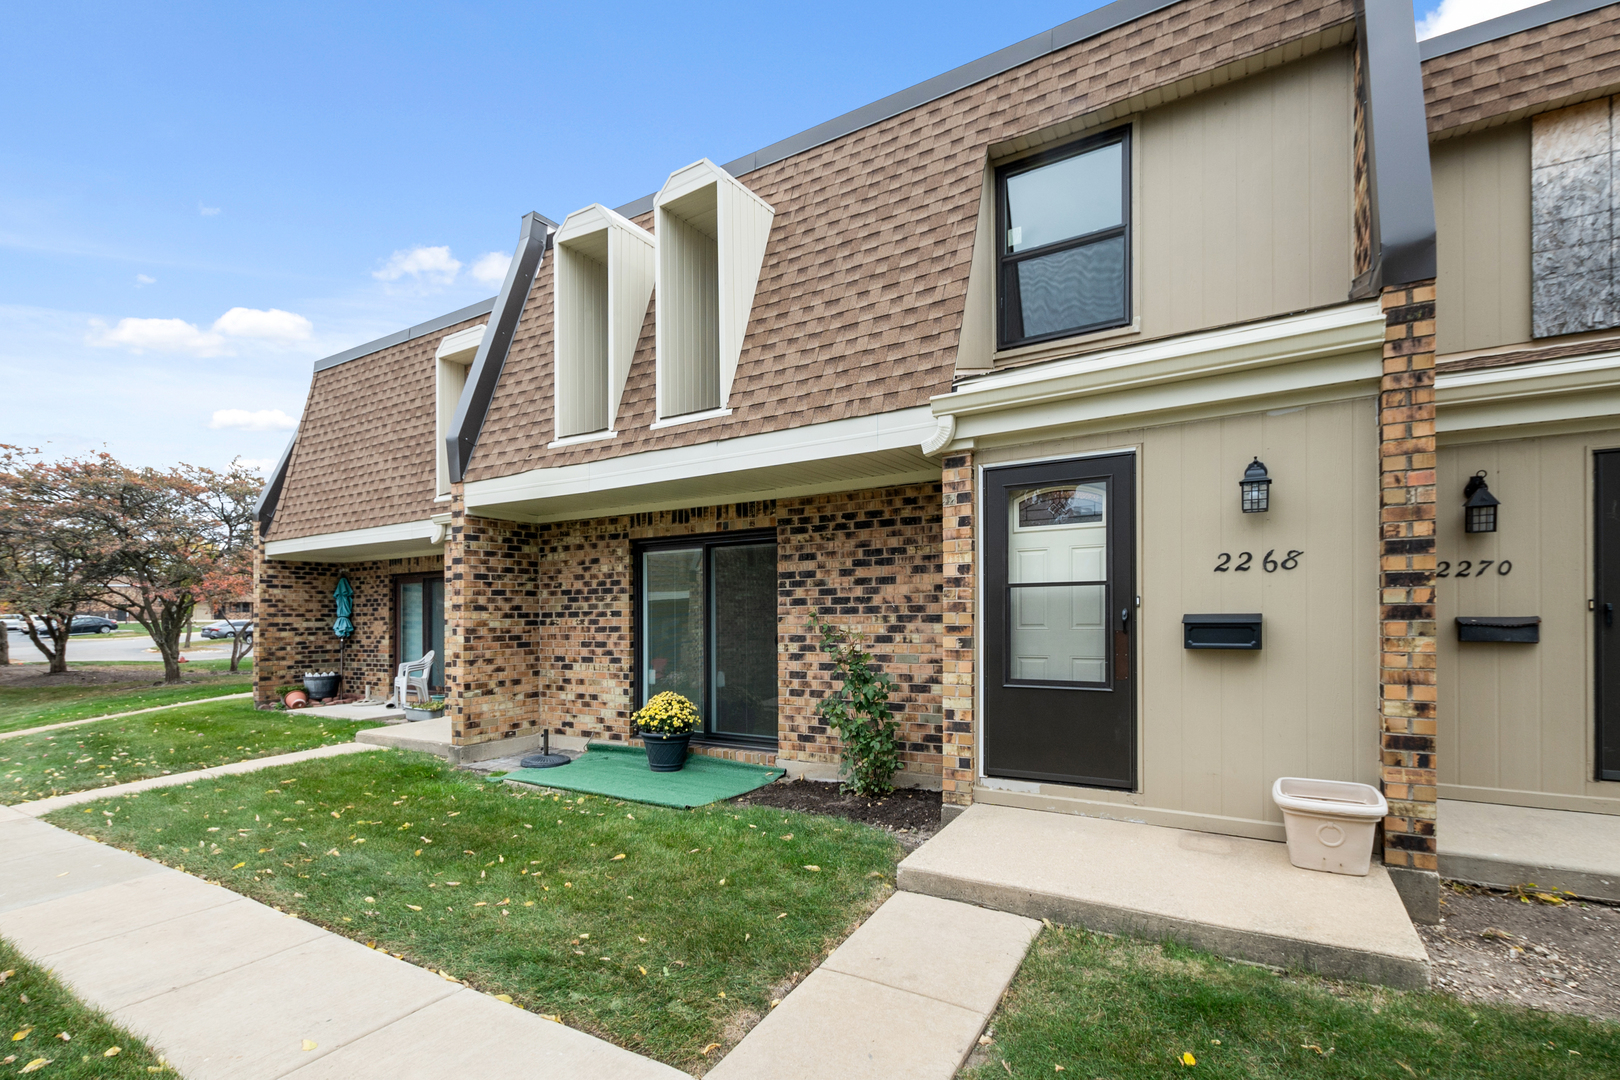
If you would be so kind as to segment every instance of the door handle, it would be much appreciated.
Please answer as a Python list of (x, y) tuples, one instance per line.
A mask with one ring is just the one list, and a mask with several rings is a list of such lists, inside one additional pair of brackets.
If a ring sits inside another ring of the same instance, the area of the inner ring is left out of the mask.
[(1606, 603), (1603, 605), (1604, 627), (1612, 627), (1614, 624), (1614, 603)]
[(1130, 610), (1128, 606), (1121, 609), (1120, 625), (1123, 630), (1128, 623), (1130, 615)]

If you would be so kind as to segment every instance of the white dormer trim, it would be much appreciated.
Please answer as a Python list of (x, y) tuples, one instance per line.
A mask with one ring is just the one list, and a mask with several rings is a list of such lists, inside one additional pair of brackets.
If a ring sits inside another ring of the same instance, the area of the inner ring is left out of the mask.
[(657, 284), (657, 415), (659, 423), (683, 415), (727, 408), (774, 216), (774, 208), (713, 162), (703, 159), (672, 173), (654, 200), (655, 230), (658, 237)]
[(612, 431), (656, 279), (656, 243), (652, 235), (619, 214), (597, 203), (569, 214), (556, 234), (554, 329), (555, 353), (554, 438), (561, 440)]
[(439, 498), (449, 498), (450, 482), (446, 441), (460, 397), (466, 385), (469, 366), (473, 363), (487, 329), (487, 323), (446, 335), (441, 341), (435, 353), (435, 437), (436, 493)]

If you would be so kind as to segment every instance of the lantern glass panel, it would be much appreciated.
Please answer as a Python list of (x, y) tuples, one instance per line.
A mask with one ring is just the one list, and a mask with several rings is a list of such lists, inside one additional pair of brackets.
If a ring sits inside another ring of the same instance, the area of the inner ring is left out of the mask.
[(1269, 481), (1245, 481), (1240, 484), (1242, 509), (1243, 513), (1267, 512), (1269, 508)]
[(1468, 507), (1465, 532), (1472, 533), (1496, 532), (1496, 504), (1485, 505)]

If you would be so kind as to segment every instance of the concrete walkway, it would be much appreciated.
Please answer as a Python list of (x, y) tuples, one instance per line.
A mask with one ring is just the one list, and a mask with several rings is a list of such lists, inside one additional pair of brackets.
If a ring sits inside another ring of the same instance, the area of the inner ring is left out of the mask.
[(1042, 924), (1032, 919), (912, 893), (895, 893), (706, 1075), (707, 1080), (784, 1080), (838, 1078), (842, 1080), (951, 1080), (969, 1055)]
[(28, 817), (40, 817), (63, 808), (114, 797), (283, 766), (311, 760), (381, 749), (377, 746), (348, 743), (331, 745), (285, 754), (246, 760), (210, 768), (166, 775), (16, 804), (8, 808)]
[(1317, 971), (1326, 975), (1406, 988), (1428, 986), (1429, 958), (1386, 871), (1377, 863), (1368, 877), (1336, 875), (1292, 867), (1284, 844), (1162, 827), (976, 803), (899, 864), (899, 888), (1102, 931), (1150, 939), (1172, 939), (1228, 957)]
[(154, 707), (63, 722), (9, 732), (0, 733), (0, 741), (109, 720), (183, 707), (252, 697), (251, 691), (242, 693), (192, 700)]
[(557, 1080), (674, 1080), (686, 1074), (512, 1006), (185, 874), (39, 822), (0, 806), (0, 934), (51, 971), (84, 1000), (151, 1043), (187, 1080), (408, 1080), (450, 1077), (530, 1077)]
[(1620, 816), (1442, 799), (1438, 807), (1439, 868), (1443, 877), (1506, 888), (1529, 883), (1608, 901), (1620, 901)]
[[(452, 721), (449, 714), (436, 719), (369, 729), (357, 733), (356, 742), (433, 754), (453, 764), (464, 764), (537, 752), (542, 744), (542, 734), (538, 732), (513, 737), (463, 745), (454, 744), (452, 736)], [(584, 750), (588, 741), (584, 738), (553, 735), (549, 741), (554, 750)], [(315, 710), (321, 715), (339, 716), (334, 709), (350, 707), (333, 706)], [(346, 718), (363, 718), (351, 715)]]

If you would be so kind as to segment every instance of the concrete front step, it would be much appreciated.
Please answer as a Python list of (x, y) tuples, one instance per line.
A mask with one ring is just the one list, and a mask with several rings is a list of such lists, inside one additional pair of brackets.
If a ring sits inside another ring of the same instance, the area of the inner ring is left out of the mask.
[(898, 883), (905, 890), (1092, 929), (1153, 940), (1172, 940), (1232, 958), (1315, 971), (1330, 976), (1406, 988), (1428, 986), (1429, 958), (1388, 875), (1378, 864), (1365, 879), (1305, 870), (1291, 866), (1285, 846), (1277, 843), (1127, 822), (976, 804), (900, 863)]
[(1442, 877), (1506, 888), (1533, 883), (1544, 889), (1559, 888), (1586, 897), (1620, 902), (1620, 816), (1442, 799), (1438, 807), (1439, 866)]
[[(369, 729), (356, 733), (356, 742), (433, 754), (453, 764), (462, 764), (537, 752), (542, 748), (543, 736), (540, 732), (457, 746), (453, 741), (451, 718), (447, 715), (436, 719)], [(588, 741), (582, 737), (553, 735), (549, 741), (553, 749), (583, 751)], [(329, 710), (323, 709), (319, 714), (330, 715)]]

